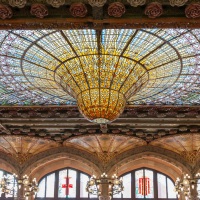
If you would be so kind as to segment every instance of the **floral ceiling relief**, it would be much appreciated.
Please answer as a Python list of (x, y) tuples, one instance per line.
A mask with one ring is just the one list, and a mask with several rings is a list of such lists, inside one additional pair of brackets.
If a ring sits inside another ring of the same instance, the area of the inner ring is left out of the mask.
[(130, 149), (145, 145), (147, 145), (145, 141), (139, 138), (135, 137), (124, 136), (115, 134), (113, 135), (102, 134), (100, 135), (81, 136), (69, 139), (64, 142), (64, 146), (71, 146), (80, 148), (90, 152), (96, 154), (99, 158), (104, 164), (108, 162), (115, 156)]
[(197, 133), (192, 133), (188, 134), (182, 134), (171, 136), (164, 137), (153, 141), (150, 144), (154, 146), (158, 146), (175, 152), (183, 156), (186, 160), (192, 164), (194, 164), (199, 161), (200, 155), (200, 148), (199, 144), (200, 140), (200, 135)]
[[(63, 30), (58, 31), (54, 30), (26, 30), (0, 31), (0, 60), (1, 64), (0, 71), (0, 105), (63, 105), (76, 104), (75, 100), (56, 80), (56, 69), (61, 68), (65, 69), (66, 65), (72, 65), (80, 61), (87, 65), (91, 62), (90, 58), (94, 59), (97, 54), (99, 47), (103, 54), (103, 59), (109, 59), (110, 54), (120, 58), (120, 63), (127, 61), (139, 67), (138, 76), (141, 70), (145, 72), (147, 84), (143, 85), (138, 91), (127, 100), (127, 104), (141, 105), (145, 104), (162, 105), (200, 105), (200, 99), (199, 91), (200, 85), (200, 58), (199, 29), (141, 29), (137, 30), (133, 29), (104, 29), (99, 32), (91, 29), (81, 30)], [(42, 17), (46, 15), (45, 8), (38, 7), (32, 11), (35, 16)], [(77, 12), (73, 11), (77, 16), (82, 10), (76, 7)], [(129, 73), (128, 67), (124, 73)], [(125, 83), (122, 89), (126, 87), (128, 83)], [(45, 11), (41, 16), (40, 10)], [(85, 84), (88, 80), (81, 80)], [(77, 66), (77, 71), (82, 69)], [(79, 81), (78, 75), (75, 81)], [(72, 84), (66, 87), (71, 88)], [(126, 10), (122, 10), (121, 15)], [(114, 70), (110, 68), (110, 73)], [(122, 72), (118, 72), (117, 77)], [(103, 66), (100, 70), (104, 71)], [(87, 14), (85, 9), (84, 14)], [(110, 61), (112, 65), (112, 58)]]
[(50, 149), (54, 148), (59, 146), (59, 144), (53, 141), (45, 139), (39, 138), (30, 137), (26, 136), (1, 136), (0, 139), (0, 151), (4, 152), (14, 157), (19, 163), (23, 163), (24, 162), (31, 157), (36, 154), (44, 151)]

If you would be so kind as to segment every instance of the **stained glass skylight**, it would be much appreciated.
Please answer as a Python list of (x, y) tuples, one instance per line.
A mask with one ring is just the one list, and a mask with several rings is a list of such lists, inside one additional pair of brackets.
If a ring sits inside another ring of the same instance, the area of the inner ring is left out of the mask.
[[(104, 79), (100, 84), (104, 85), (108, 84), (112, 86), (113, 91), (119, 89), (126, 97), (127, 103), (132, 104), (186, 104), (191, 105), (200, 104), (200, 45), (199, 41), (200, 37), (200, 29), (195, 29), (191, 30), (185, 29), (105, 29), (101, 31), (92, 30), (11, 30), (13, 31), (4, 30), (0, 31), (0, 105), (47, 105), (76, 104), (74, 89), (84, 91), (88, 86), (87, 81), (92, 85), (99, 84), (99, 81), (87, 76), (82, 77), (80, 74), (81, 70), (79, 63), (82, 63), (87, 71), (94, 70), (89, 73), (99, 73), (99, 69), (107, 76), (112, 75), (112, 80), (108, 79)], [(139, 85), (137, 91), (126, 89), (134, 82), (133, 78), (136, 82), (141, 79), (141, 85)], [(75, 81), (69, 81), (68, 87), (63, 78), (67, 79), (70, 71), (74, 73), (74, 68), (76, 72), (74, 76)], [(107, 66), (103, 65), (96, 65), (100, 54), (102, 62), (107, 59)], [(115, 67), (116, 62), (122, 67), (123, 71), (118, 71)], [(134, 65), (134, 74), (131, 70), (130, 65)], [(76, 82), (82, 87), (77, 87)], [(118, 85), (124, 80), (124, 84)]]

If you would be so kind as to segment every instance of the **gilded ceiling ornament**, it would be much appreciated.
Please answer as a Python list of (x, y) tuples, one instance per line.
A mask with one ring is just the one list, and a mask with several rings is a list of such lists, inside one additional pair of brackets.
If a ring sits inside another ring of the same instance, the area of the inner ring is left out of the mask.
[(184, 5), (188, 0), (169, 0), (171, 6), (179, 6), (179, 7)]
[(146, 2), (146, 0), (127, 0), (127, 1), (131, 6), (135, 7), (144, 5)]
[(149, 4), (148, 4), (145, 9), (145, 15), (148, 15), (149, 18), (155, 18), (160, 16), (164, 13), (163, 12), (162, 4), (161, 4), (157, 2), (153, 2)]
[(111, 16), (116, 17), (120, 17), (124, 14), (126, 10), (124, 5), (120, 2), (113, 2), (115, 3), (111, 3), (108, 8), (108, 14)]
[(70, 12), (73, 17), (85, 17), (88, 11), (86, 6), (84, 5), (86, 4), (84, 4), (80, 2), (81, 3), (75, 3), (71, 4), (70, 8)]
[(9, 4), (13, 7), (23, 8), (26, 4), (28, 2), (25, 0), (9, 0)]
[(6, 5), (0, 4), (0, 18), (3, 19), (7, 19), (12, 17), (13, 15), (12, 9), (8, 6)]
[(63, 5), (64, 5), (65, 1), (66, 0), (47, 0), (47, 3), (53, 6), (54, 7), (58, 8)]
[(103, 7), (104, 5), (107, 1), (108, 0), (88, 0), (88, 3), (93, 7)]
[(34, 4), (31, 6), (31, 11), (29, 12), (33, 15), (34, 15), (39, 18), (43, 18), (48, 15), (48, 10), (46, 6), (42, 4)]
[(185, 14), (187, 18), (199, 18), (200, 16), (200, 3), (193, 3), (189, 5), (188, 5), (185, 10)]

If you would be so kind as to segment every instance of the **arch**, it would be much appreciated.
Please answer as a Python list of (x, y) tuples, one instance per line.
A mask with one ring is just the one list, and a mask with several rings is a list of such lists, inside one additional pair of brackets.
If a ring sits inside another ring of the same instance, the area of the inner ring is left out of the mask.
[(9, 155), (3, 152), (1, 152), (0, 155), (0, 169), (7, 171), (11, 173), (14, 173), (19, 174), (20, 170), (20, 166), (18, 162), (15, 159)]
[(48, 150), (44, 152), (38, 154), (34, 156), (25, 163), (21, 170), (24, 174), (29, 174), (30, 177), (36, 177), (38, 181), (43, 175), (52, 171), (54, 171), (64, 167), (71, 167), (84, 172), (90, 174), (93, 172), (95, 174), (100, 174), (102, 170), (102, 166), (100, 165), (99, 164), (99, 160), (94, 155), (89, 153), (82, 150), (77, 149), (73, 148), (59, 147), (59, 148)]
[(89, 179), (89, 175), (79, 170), (72, 168), (66, 167), (68, 168), (62, 168), (58, 170), (53, 171), (50, 173), (44, 175), (39, 181), (39, 190), (40, 192), (36, 198), (37, 199), (49, 199), (47, 198), (56, 199), (64, 198), (77, 199), (88, 198), (89, 194), (85, 191), (86, 184)]
[[(159, 147), (149, 146), (142, 146), (144, 147), (139, 147), (128, 151), (121, 154), (113, 159), (109, 164), (107, 170), (109, 174), (113, 173), (117, 169), (119, 175), (135, 169), (137, 168), (144, 167), (148, 167), (162, 172), (166, 174), (170, 177), (175, 181), (176, 177), (181, 175), (183, 171), (189, 174), (191, 174), (192, 170), (192, 167), (178, 154), (168, 150)], [(165, 171), (167, 165), (168, 169), (166, 173)]]

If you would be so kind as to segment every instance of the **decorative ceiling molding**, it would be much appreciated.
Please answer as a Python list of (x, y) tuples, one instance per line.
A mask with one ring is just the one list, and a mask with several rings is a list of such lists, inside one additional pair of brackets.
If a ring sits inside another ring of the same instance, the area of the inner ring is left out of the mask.
[(25, 107), (15, 106), (11, 107), (7, 106), (8, 107), (0, 107), (0, 136), (12, 135), (19, 136), (26, 136), (42, 138), (54, 140), (58, 143), (62, 143), (66, 140), (79, 136), (86, 136), (92, 134), (100, 134), (105, 133), (112, 134), (116, 134), (141, 138), (147, 142), (169, 135), (183, 134), (188, 133), (200, 133), (200, 106), (126, 106), (125, 110), (119, 118), (110, 124), (103, 126), (89, 122), (81, 116), (76, 106), (47, 106), (43, 107), (41, 106)]
[(136, 29), (141, 28), (200, 28), (200, 19), (196, 18), (192, 20), (188, 18), (175, 17), (159, 18), (154, 19), (146, 18), (133, 18), (107, 19), (99, 20), (88, 17), (84, 18), (61, 18), (63, 19), (57, 18), (46, 18), (38, 20), (34, 19), (25, 18), (16, 20), (14, 19), (5, 20), (1, 21), (0, 26), (0, 30), (23, 29), (25, 30), (48, 29), (101, 29), (99, 30), (108, 28), (112, 29), (121, 28), (127, 29), (136, 28)]
[[(174, 152), (178, 153), (180, 155), (186, 160), (190, 163), (191, 166), (195, 166), (200, 160), (200, 145), (199, 147), (200, 141), (200, 134), (198, 133), (188, 133), (183, 134), (179, 134), (168, 136), (154, 140), (155, 141), (150, 142), (150, 146), (151, 145), (163, 148), (163, 149), (167, 149)], [(181, 129), (184, 131), (187, 129)]]

